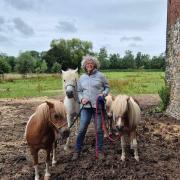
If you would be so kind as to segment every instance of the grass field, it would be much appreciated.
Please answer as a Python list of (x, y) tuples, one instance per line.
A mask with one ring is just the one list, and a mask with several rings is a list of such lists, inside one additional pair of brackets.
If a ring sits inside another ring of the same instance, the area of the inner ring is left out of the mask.
[[(33, 74), (29, 75), (25, 78), (20, 75), (6, 74), (4, 80), (0, 80), (0, 98), (14, 98), (23, 97), (46, 96), (63, 95), (62, 85), (62, 81), (60, 75), (56, 74), (51, 74), (37, 75)], [(121, 93), (133, 95), (134, 94), (157, 94), (158, 92), (164, 84), (164, 72), (103, 72), (109, 81), (110, 85), (112, 94), (117, 94)]]

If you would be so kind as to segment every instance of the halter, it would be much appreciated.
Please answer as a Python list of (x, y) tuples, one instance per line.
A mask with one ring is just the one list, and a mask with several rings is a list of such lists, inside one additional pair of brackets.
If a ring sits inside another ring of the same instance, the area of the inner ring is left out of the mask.
[(73, 87), (74, 91), (76, 94), (76, 95), (73, 96), (73, 97), (76, 102), (77, 99), (77, 91), (78, 93), (77, 88), (77, 80), (75, 78), (75, 85), (69, 83), (66, 85), (65, 86), (65, 91), (66, 91), (68, 86)]
[(62, 125), (58, 126), (53, 122), (51, 116), (50, 117), (48, 120), (51, 124), (53, 126), (54, 126), (56, 131), (59, 132), (59, 130), (63, 127), (67, 125), (67, 122), (63, 123)]
[(66, 90), (68, 86), (70, 86), (74, 88), (74, 90), (76, 86), (71, 84), (67, 84), (65, 87)]

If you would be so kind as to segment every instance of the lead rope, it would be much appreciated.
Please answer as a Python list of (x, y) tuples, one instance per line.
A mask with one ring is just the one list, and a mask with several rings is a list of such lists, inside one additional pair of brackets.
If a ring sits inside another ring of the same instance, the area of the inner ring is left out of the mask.
[(104, 97), (100, 96), (99, 95), (96, 99), (96, 108), (95, 121), (95, 125), (96, 139), (96, 159), (98, 159), (98, 152), (99, 154), (98, 149), (98, 139), (97, 124), (97, 119), (99, 105), (98, 107), (99, 104), (101, 107), (101, 122), (102, 128), (103, 130), (104, 115), (104, 108), (105, 104), (104, 101)]
[(98, 159), (98, 139), (97, 126), (97, 122), (98, 108), (98, 97), (96, 100), (96, 108), (95, 121), (95, 126), (96, 140), (96, 159)]
[(111, 137), (110, 136), (107, 130), (105, 123), (105, 105), (104, 98), (102, 96), (98, 96), (96, 100), (96, 108), (95, 123), (96, 139), (96, 159), (98, 159), (98, 140), (97, 125), (97, 117), (99, 105), (98, 107), (99, 103), (101, 106), (101, 119), (102, 127), (104, 132), (107, 136), (108, 138), (111, 142), (115, 142), (115, 141), (119, 140), (123, 133), (119, 133), (119, 134), (115, 139)]

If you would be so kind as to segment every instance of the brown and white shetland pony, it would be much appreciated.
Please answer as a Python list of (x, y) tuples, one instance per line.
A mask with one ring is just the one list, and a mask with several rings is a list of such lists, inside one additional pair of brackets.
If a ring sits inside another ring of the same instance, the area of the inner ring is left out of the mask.
[(58, 101), (48, 102), (47, 101), (38, 106), (34, 114), (32, 114), (27, 123), (25, 133), (25, 137), (27, 141), (27, 143), (30, 148), (31, 155), (33, 156), (34, 165), (35, 173), (35, 180), (39, 180), (38, 161), (38, 152), (41, 148), (42, 149), (46, 150), (47, 153), (46, 162), (45, 179), (48, 179), (50, 175), (49, 168), (50, 157), (50, 153), (53, 149), (53, 154), (52, 163), (53, 167), (56, 163), (55, 151), (56, 145), (56, 141), (60, 138), (67, 138), (69, 135), (69, 130), (66, 126), (67, 124), (66, 111), (64, 106), (62, 102)]
[(137, 102), (132, 97), (125, 95), (119, 95), (113, 100), (111, 96), (109, 94), (109, 97), (106, 97), (106, 104), (110, 106), (111, 106), (108, 111), (108, 115), (113, 117), (113, 122), (115, 126), (116, 129), (120, 132), (121, 136), (121, 146), (122, 150), (121, 159), (123, 162), (125, 159), (125, 145), (126, 147), (125, 139), (125, 135), (128, 135), (130, 139), (130, 143), (131, 147), (134, 151), (134, 157), (138, 162), (139, 160), (137, 146), (136, 129), (141, 117), (141, 111), (139, 106)]

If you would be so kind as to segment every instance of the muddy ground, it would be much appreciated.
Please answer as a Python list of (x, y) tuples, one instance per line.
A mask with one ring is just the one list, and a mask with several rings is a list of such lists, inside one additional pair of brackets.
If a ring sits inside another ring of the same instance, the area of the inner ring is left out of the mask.
[[(158, 96), (153, 95), (137, 96), (142, 110), (142, 119), (139, 125), (137, 134), (138, 134), (139, 151), (140, 161), (136, 162), (131, 151), (127, 147), (127, 157), (125, 162), (122, 162), (120, 158), (121, 154), (120, 142), (112, 143), (107, 139), (105, 139), (104, 148), (106, 158), (102, 161), (95, 160), (95, 148), (94, 133), (89, 131), (85, 140), (85, 144), (82, 156), (77, 162), (71, 162), (72, 152), (64, 152), (62, 143), (58, 144), (57, 160), (58, 158), (57, 166), (53, 168), (51, 166), (51, 180), (72, 179), (105, 179), (110, 180), (108, 179), (147, 180), (176, 180), (180, 179), (180, 121), (177, 121), (160, 113), (152, 113), (152, 107), (158, 104), (159, 100)], [(7, 179), (30, 180), (34, 178), (34, 171), (31, 157), (26, 143), (23, 137), (26, 123), (29, 117), (40, 103), (48, 99), (45, 97), (43, 98), (37, 98), (5, 100), (1, 99), (0, 102), (0, 179), (5, 180)], [(41, 179), (43, 179), (45, 165), (43, 161), (44, 159), (44, 154), (41, 150), (40, 155), (40, 171)], [(74, 137), (71, 142), (72, 150), (75, 139)], [(61, 97), (53, 97), (57, 99)]]

